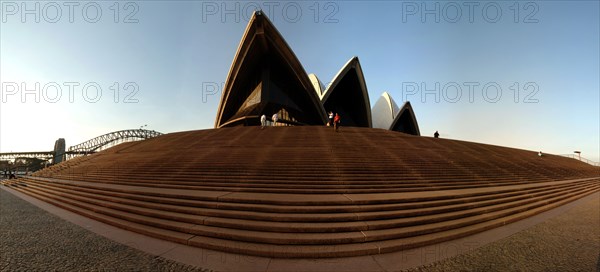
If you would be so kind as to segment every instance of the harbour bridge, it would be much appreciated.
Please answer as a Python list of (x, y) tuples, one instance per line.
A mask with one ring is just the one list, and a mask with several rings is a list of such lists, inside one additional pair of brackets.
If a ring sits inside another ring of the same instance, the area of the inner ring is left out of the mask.
[(39, 159), (45, 161), (50, 161), (54, 164), (79, 156), (92, 154), (121, 143), (126, 142), (148, 139), (162, 135), (162, 133), (152, 130), (147, 130), (139, 128), (141, 129), (136, 129), (122, 130), (108, 133), (91, 139), (76, 145), (65, 148), (65, 142), (63, 138), (58, 139), (55, 144), (54, 150), (50, 151), (16, 152), (0, 153), (0, 161), (10, 161), (18, 159)]

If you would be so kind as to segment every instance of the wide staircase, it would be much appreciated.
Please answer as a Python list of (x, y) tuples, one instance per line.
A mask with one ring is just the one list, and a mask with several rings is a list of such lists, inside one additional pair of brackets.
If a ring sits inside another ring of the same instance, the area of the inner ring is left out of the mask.
[(313, 258), (354, 256), (386, 253), (451, 240), (507, 224), (554, 208), (600, 190), (600, 169), (573, 159), (546, 154), (540, 157), (536, 152), (454, 140), (412, 136), (387, 130), (343, 127), (337, 134), (330, 127), (241, 127), (174, 133), (139, 142), (125, 143), (96, 154), (71, 160), (37, 172), (33, 176), (3, 182), (13, 189), (76, 213), (125, 229), (151, 236), (184, 244), (228, 252), (280, 258)]

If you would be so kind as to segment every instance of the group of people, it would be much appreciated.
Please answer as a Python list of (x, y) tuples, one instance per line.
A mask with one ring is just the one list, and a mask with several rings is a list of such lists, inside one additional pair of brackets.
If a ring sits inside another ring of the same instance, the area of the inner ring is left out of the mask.
[[(338, 113), (334, 114), (331, 110), (328, 116), (328, 121), (327, 126), (333, 126), (335, 131), (338, 132), (339, 130), (340, 125), (341, 121), (341, 117)], [(261, 129), (264, 129), (267, 125), (267, 118), (265, 114), (263, 114), (260, 118), (261, 125)], [(271, 118), (272, 122), (272, 126), (276, 126), (279, 118), (278, 113), (274, 113)]]
[[(262, 129), (267, 126), (267, 119), (266, 115), (263, 114), (260, 119), (261, 121), (261, 129)], [(278, 114), (276, 113), (274, 113), (271, 119), (273, 123), (272, 126), (276, 126), (277, 124), (278, 118)]]
[(334, 114), (332, 111), (330, 111), (328, 117), (328, 121), (327, 126), (333, 126), (335, 131), (338, 132), (340, 125), (341, 121), (341, 117), (338, 112)]
[[(341, 117), (338, 112), (334, 114), (331, 110), (328, 114), (328, 119), (327, 126), (333, 126), (335, 131), (338, 132), (339, 130), (340, 125), (341, 121)], [(267, 126), (267, 118), (265, 114), (263, 114), (260, 119), (261, 123), (261, 129), (262, 129)], [(278, 116), (279, 118), (278, 113), (274, 113), (271, 118), (272, 122), (272, 126), (277, 126)], [(440, 134), (439, 134), (437, 130), (434, 134), (434, 138), (438, 138)]]

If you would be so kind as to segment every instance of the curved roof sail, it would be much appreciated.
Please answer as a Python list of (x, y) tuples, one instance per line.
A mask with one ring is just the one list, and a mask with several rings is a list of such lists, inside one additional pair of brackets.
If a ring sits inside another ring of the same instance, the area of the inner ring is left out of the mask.
[(420, 132), (416, 118), (415, 114), (409, 101), (406, 101), (398, 113), (395, 117), (392, 123), (389, 128), (390, 130), (395, 131), (401, 132), (413, 135), (420, 136)]
[(346, 126), (367, 127), (372, 127), (370, 101), (362, 69), (358, 57), (355, 56), (346, 63), (333, 79), (321, 98), (321, 101), (326, 111), (332, 111), (340, 114), (342, 118), (342, 125)]
[(326, 88), (325, 87), (323, 84), (315, 74), (312, 73), (308, 75), (308, 76), (311, 81), (311, 82), (313, 85), (314, 89), (320, 99), (322, 97)]
[(384, 92), (374, 105), (372, 111), (372, 120), (373, 128), (389, 129), (391, 125), (394, 121), (395, 116), (400, 110), (398, 106), (388, 92)]
[(371, 110), (367, 87), (358, 57), (353, 57), (341, 68), (326, 89), (315, 74), (308, 75), (289, 46), (268, 18), (260, 11), (255, 11), (249, 22), (239, 45), (224, 86), (215, 122), (215, 128), (242, 125), (260, 125), (260, 115), (272, 116), (275, 112), (279, 114), (279, 123), (286, 125), (324, 125), (327, 117), (326, 110), (338, 113), (342, 116), (342, 124), (346, 126), (369, 127), (388, 129), (415, 135), (420, 135), (414, 112), (408, 101), (400, 109), (388, 93), (384, 92)]
[(279, 122), (294, 125), (323, 125), (326, 121), (326, 114), (310, 79), (294, 53), (274, 26), (261, 11), (255, 11), (247, 26), (230, 69), (222, 94), (215, 122), (215, 127), (242, 125), (259, 125), (262, 113), (269, 116), (275, 113), (279, 114)]

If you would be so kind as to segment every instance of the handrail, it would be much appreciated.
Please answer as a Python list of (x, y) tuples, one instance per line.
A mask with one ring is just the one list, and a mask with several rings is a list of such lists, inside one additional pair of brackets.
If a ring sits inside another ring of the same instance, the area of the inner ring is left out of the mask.
[(581, 161), (589, 164), (595, 166), (600, 167), (600, 162), (596, 162), (579, 156), (574, 154), (561, 154), (560, 156), (566, 157)]

